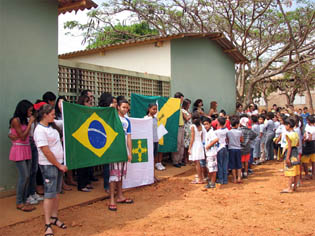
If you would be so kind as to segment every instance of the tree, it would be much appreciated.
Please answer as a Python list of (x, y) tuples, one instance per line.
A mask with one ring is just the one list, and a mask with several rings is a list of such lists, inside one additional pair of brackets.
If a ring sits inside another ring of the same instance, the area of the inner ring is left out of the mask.
[[(159, 33), (156, 29), (151, 29), (147, 23), (145, 22), (136, 23), (131, 25), (124, 25), (119, 22), (115, 25), (105, 26), (95, 31), (88, 31), (84, 32), (84, 39), (88, 41), (88, 45), (87, 48), (96, 48), (102, 46), (123, 42), (127, 40), (145, 37), (158, 35)], [(90, 27), (91, 21), (87, 26), (86, 24), (82, 25), (77, 21), (69, 21), (65, 23), (64, 27), (70, 29), (76, 28), (83, 29)]]
[[(282, 73), (293, 70), (304, 63), (314, 60), (315, 43), (314, 38), (314, 18), (315, 14), (314, 3), (306, 0), (288, 1), (264, 0), (260, 1), (244, 0), (219, 0), (213, 1), (202, 0), (106, 0), (102, 8), (91, 12), (89, 25), (83, 29), (87, 32), (93, 32), (99, 30), (100, 23), (111, 25), (117, 14), (128, 12), (129, 18), (136, 22), (146, 22), (163, 36), (172, 33), (181, 33), (198, 32), (203, 33), (219, 31), (223, 33), (249, 61), (236, 67), (237, 100), (245, 105), (251, 103), (254, 96), (254, 89), (257, 84)], [(283, 11), (283, 3), (290, 4), (294, 3), (295, 8), (291, 11)], [(93, 37), (93, 34), (89, 33), (86, 38)]]

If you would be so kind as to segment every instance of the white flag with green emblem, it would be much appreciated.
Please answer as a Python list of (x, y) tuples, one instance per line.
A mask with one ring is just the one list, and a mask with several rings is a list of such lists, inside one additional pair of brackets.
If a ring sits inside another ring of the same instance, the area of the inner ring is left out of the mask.
[(154, 184), (154, 167), (153, 144), (153, 123), (152, 119), (129, 118), (131, 123), (132, 154), (132, 162), (127, 164), (127, 174), (126, 179), (123, 179), (123, 188), (130, 188), (145, 185)]

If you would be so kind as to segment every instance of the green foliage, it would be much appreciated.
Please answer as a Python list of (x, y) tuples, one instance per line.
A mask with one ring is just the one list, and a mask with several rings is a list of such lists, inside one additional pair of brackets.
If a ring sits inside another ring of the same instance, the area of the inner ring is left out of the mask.
[(149, 36), (158, 35), (158, 31), (150, 28), (148, 24), (144, 22), (141, 22), (143, 23), (128, 25), (123, 25), (119, 23), (113, 27), (112, 26), (108, 26), (104, 27), (102, 31), (96, 34), (88, 46), (88, 48), (95, 48), (108, 45), (122, 42), (131, 39), (140, 38), (144, 36)]

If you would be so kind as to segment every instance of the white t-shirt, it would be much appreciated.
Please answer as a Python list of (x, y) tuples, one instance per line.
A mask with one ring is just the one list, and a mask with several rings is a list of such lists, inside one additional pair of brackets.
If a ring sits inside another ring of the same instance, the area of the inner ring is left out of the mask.
[(305, 138), (308, 138), (308, 135), (311, 134), (312, 136), (312, 140), (315, 140), (315, 126), (310, 126), (308, 123), (305, 128), (306, 135), (307, 137)]
[(219, 146), (217, 151), (219, 152), (223, 147), (226, 147), (226, 141), (228, 129), (226, 128), (222, 128), (224, 129), (217, 129), (215, 132), (216, 135), (219, 139)]
[[(205, 146), (206, 146), (212, 142), (214, 140), (218, 138), (214, 130), (212, 128), (207, 132), (206, 133), (205, 142)], [(215, 144), (207, 150), (206, 151), (206, 156), (216, 156), (217, 152), (217, 148), (218, 144), (217, 146), (218, 143)]]
[(34, 132), (34, 140), (38, 150), (38, 163), (41, 165), (52, 165), (52, 163), (48, 161), (46, 157), (43, 153), (40, 147), (47, 146), (48, 146), (50, 150), (54, 155), (56, 159), (59, 163), (63, 163), (64, 161), (64, 154), (63, 149), (58, 131), (50, 126), (47, 127), (42, 125), (43, 124), (38, 124)]

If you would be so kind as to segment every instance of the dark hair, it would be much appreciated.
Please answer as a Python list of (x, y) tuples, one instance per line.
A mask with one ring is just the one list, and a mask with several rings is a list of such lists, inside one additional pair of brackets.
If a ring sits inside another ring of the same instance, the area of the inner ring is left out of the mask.
[(231, 126), (234, 127), (239, 124), (240, 120), (239, 117), (234, 115), (235, 116), (232, 116), (230, 120), (231, 122)]
[(273, 119), (274, 117), (274, 113), (272, 112), (268, 112), (266, 116), (267, 116), (268, 119)]
[(155, 103), (151, 103), (148, 105), (147, 112), (146, 114), (148, 115), (149, 114), (149, 110), (153, 107), (158, 105)]
[(199, 103), (204, 101), (201, 100), (203, 99), (198, 99), (194, 102), (193, 106), (196, 107), (198, 107)]
[(256, 115), (252, 115), (251, 118), (251, 120), (255, 123), (259, 122), (258, 121), (258, 117)]
[(89, 89), (88, 89), (81, 91), (80, 97), (81, 96), (86, 95), (87, 96), (89, 91), (90, 92), (92, 93), (93, 92)]
[(45, 93), (44, 93), (42, 97), (43, 101), (47, 103), (49, 102), (47, 101), (54, 101), (56, 100), (56, 96), (53, 92), (49, 91)]
[(236, 105), (236, 109), (237, 109), (242, 106), (243, 108), (243, 105), (241, 103), (237, 102)]
[(203, 116), (201, 119), (202, 123), (207, 122), (209, 122), (211, 124), (212, 121), (211, 118), (207, 117), (208, 116)]
[(189, 106), (190, 103), (191, 105), (191, 100), (186, 98), (186, 99), (183, 100), (182, 107), (183, 109), (187, 110)]
[(293, 117), (287, 117), (284, 121), (284, 125), (288, 125), (292, 128), (294, 128), (296, 123), (296, 122)]
[(105, 92), (100, 96), (99, 103), (99, 107), (109, 107), (111, 103), (112, 103), (114, 98), (113, 97), (111, 94), (112, 93), (106, 92)]
[(306, 120), (307, 118), (307, 120), (310, 124), (314, 124), (315, 123), (315, 119), (314, 115), (311, 115), (307, 116)]
[(199, 113), (198, 112), (194, 112), (192, 115), (192, 123), (198, 127), (200, 126), (201, 119)]
[(224, 126), (226, 122), (226, 118), (222, 117), (220, 117), (219, 116), (218, 121), (220, 125), (220, 126)]
[(122, 100), (126, 100), (126, 98), (124, 96), (120, 95), (121, 96), (117, 96), (117, 104), (119, 104), (119, 101)]
[(247, 119), (249, 117), (248, 114), (244, 113), (240, 115), (240, 118), (246, 117)]
[(261, 117), (264, 121), (266, 118), (267, 117), (263, 114), (260, 114), (259, 117), (260, 119)]
[(258, 110), (258, 108), (257, 104), (254, 104), (254, 109), (257, 110)]
[(10, 120), (9, 122), (10, 126), (12, 121), (14, 118), (19, 118), (21, 124), (27, 125), (28, 123), (27, 117), (28, 109), (34, 105), (29, 101), (27, 100), (21, 100), (17, 105), (13, 116)]
[(226, 116), (226, 112), (223, 108), (219, 113), (225, 114), (223, 115)]
[(78, 102), (77, 103), (81, 105), (84, 105), (85, 102), (89, 102), (90, 100), (89, 96), (85, 95), (82, 95), (78, 98)]
[(176, 92), (174, 96), (174, 98), (180, 98), (185, 96), (180, 92)]
[(59, 102), (62, 98), (64, 101), (68, 101), (67, 100), (65, 96), (59, 96), (56, 102), (55, 107), (55, 113), (57, 118), (61, 116), (61, 112), (58, 105)]
[(218, 114), (212, 114), (211, 117), (213, 120), (217, 118), (218, 118)]
[[(126, 99), (121, 99), (118, 101), (117, 102), (117, 106), (120, 106), (124, 103), (130, 104), (129, 103)], [(118, 98), (116, 99), (118, 100)]]

